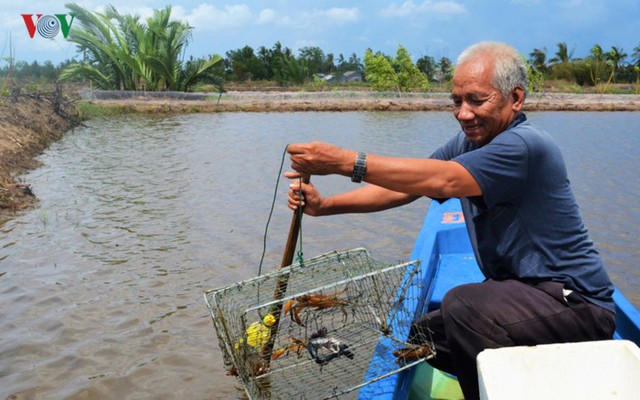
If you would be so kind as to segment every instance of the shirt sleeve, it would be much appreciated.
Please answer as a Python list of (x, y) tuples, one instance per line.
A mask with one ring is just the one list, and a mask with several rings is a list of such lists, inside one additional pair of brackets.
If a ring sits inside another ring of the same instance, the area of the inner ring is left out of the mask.
[[(453, 159), (457, 156), (468, 150), (469, 145), (464, 138), (464, 134), (460, 132), (450, 139), (447, 143), (436, 150), (429, 158), (434, 159), (445, 161), (448, 161)], [(450, 198), (433, 197), (429, 197), (433, 200), (443, 203)]]
[(454, 136), (443, 146), (437, 149), (430, 157), (430, 158), (444, 161), (448, 161), (465, 152), (465, 151), (469, 151), (469, 145), (464, 138), (464, 134), (460, 132)]
[(529, 162), (527, 145), (519, 135), (509, 132), (503, 132), (486, 145), (475, 150), (459, 155), (452, 159), (467, 169), (476, 180), (482, 190), (484, 202), (490, 208), (498, 204), (511, 202), (522, 196), (525, 190), (528, 176)]

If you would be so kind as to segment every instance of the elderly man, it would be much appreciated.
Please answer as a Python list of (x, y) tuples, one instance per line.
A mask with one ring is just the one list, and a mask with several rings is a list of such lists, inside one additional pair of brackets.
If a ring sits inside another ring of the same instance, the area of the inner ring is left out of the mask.
[(483, 42), (470, 47), (460, 55), (453, 80), (452, 98), (455, 116), (462, 130), (428, 159), (392, 158), (357, 152), (318, 142), (290, 145), (288, 149), (294, 171), (285, 174), (289, 179), (305, 175), (341, 174), (369, 184), (352, 191), (325, 198), (310, 184), (301, 184), (297, 179), (290, 184), (289, 205), (294, 210), (302, 203), (306, 214), (316, 216), (343, 213), (378, 211), (406, 204), (422, 196), (427, 196), (440, 201), (453, 197), (460, 197), (467, 226), (479, 266), (486, 278), (483, 282), (458, 286), (445, 295), (440, 308), (415, 321), (412, 326), (412, 338), (430, 328), (437, 353), (432, 365), (457, 376), (466, 399), (476, 399), (479, 395), (475, 357), (484, 349), (508, 346), (609, 339), (614, 332), (615, 318), (612, 298), (613, 286), (586, 231), (570, 186), (561, 152), (549, 134), (529, 122), (522, 111), (526, 93), (526, 67), (520, 53), (503, 43)]

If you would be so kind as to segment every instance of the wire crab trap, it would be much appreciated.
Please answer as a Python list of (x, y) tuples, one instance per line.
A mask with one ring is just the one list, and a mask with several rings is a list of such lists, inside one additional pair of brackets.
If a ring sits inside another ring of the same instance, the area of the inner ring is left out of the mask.
[(340, 397), (348, 393), (355, 395), (357, 389), (410, 367), (435, 355), (430, 337), (418, 338), (421, 345), (410, 345), (407, 340), (411, 323), (423, 310), (424, 287), (419, 261), (391, 265), (375, 262), (364, 248), (339, 252), (331, 252), (275, 272), (222, 288), (206, 291), (205, 297), (229, 373), (238, 376), (250, 399), (310, 399)]

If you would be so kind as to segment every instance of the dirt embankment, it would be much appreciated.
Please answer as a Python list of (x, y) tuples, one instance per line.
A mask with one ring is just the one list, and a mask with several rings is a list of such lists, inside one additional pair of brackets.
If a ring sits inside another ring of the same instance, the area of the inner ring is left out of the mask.
[[(286, 92), (260, 92), (244, 91), (228, 92), (221, 95), (216, 94), (163, 92), (159, 93), (94, 91), (84, 93), (85, 101), (123, 113), (131, 112), (152, 113), (214, 112), (327, 111), (452, 111), (452, 103), (448, 93), (403, 93), (401, 97), (396, 94), (361, 91), (301, 92), (290, 91)], [(534, 93), (528, 96), (524, 106), (526, 111), (640, 111), (640, 95), (576, 94), (553, 93), (543, 94)]]
[(29, 169), (37, 167), (38, 163), (34, 158), (66, 132), (80, 124), (79, 119), (75, 117), (75, 110), (71, 101), (63, 96), (60, 87), (55, 92), (36, 94), (23, 94), (17, 91), (6, 97), (0, 97), (0, 222), (7, 212), (23, 209), (32, 205), (35, 199), (28, 183), (20, 182), (15, 179), (17, 175)]

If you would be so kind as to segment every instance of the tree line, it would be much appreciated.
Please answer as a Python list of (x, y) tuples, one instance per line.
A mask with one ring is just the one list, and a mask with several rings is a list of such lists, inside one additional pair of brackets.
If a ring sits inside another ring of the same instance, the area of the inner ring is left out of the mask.
[(566, 42), (559, 42), (557, 46), (557, 50), (551, 58), (548, 57), (546, 48), (536, 48), (529, 55), (528, 63), (535, 74), (554, 79), (569, 81), (581, 86), (591, 86), (602, 87), (603, 92), (610, 83), (635, 83), (637, 88), (640, 84), (640, 44), (634, 48), (632, 53), (628, 54), (620, 47), (612, 46), (610, 50), (603, 49), (601, 45), (595, 44), (590, 50), (588, 56), (579, 59), (573, 56), (575, 49), (569, 50)]
[[(394, 57), (368, 48), (364, 53), (364, 59), (355, 53), (348, 56), (326, 53), (319, 47), (302, 47), (297, 54), (277, 41), (270, 49), (264, 46), (254, 49), (249, 46), (227, 51), (224, 57), (216, 54), (196, 59), (183, 57), (192, 38), (193, 27), (184, 22), (171, 20), (171, 5), (157, 10), (143, 22), (139, 16), (122, 14), (109, 5), (104, 13), (94, 12), (72, 3), (65, 6), (75, 15), (76, 24), (67, 39), (77, 44), (81, 60), (68, 60), (55, 67), (50, 61), (28, 63), (5, 58), (6, 63), (0, 70), (0, 75), (6, 78), (91, 82), (97, 88), (112, 90), (187, 91), (207, 85), (212, 85), (222, 92), (224, 83), (267, 81), (283, 86), (309, 84), (326, 85), (330, 77), (339, 82), (346, 73), (359, 73), (372, 89), (384, 91), (428, 91), (434, 82), (445, 83), (450, 80), (455, 66), (449, 58), (423, 55), (414, 62), (406, 49), (400, 44)], [(563, 80), (582, 86), (594, 86), (603, 91), (612, 83), (633, 83), (640, 89), (640, 43), (629, 55), (616, 45), (607, 51), (596, 43), (585, 58), (575, 58), (565, 42), (557, 43), (557, 51), (550, 58), (546, 48), (536, 48), (525, 58), (529, 69), (531, 91), (541, 91), (546, 80)]]

